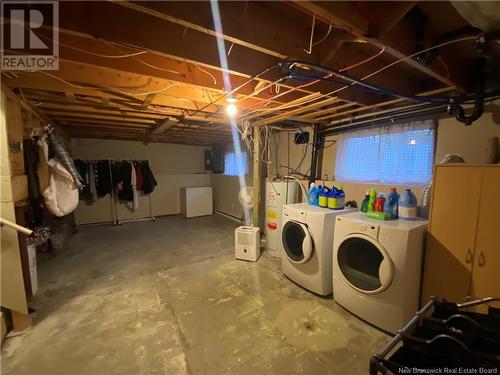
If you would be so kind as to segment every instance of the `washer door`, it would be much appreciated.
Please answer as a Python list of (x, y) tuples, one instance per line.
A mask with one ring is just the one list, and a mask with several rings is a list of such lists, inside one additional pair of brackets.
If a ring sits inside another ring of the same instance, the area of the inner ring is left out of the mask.
[(287, 221), (284, 226), (282, 232), (282, 242), (285, 253), (287, 257), (291, 262), (299, 264), (307, 262), (312, 255), (313, 245), (312, 239), (306, 225), (295, 221)]
[(389, 287), (393, 279), (393, 265), (386, 251), (380, 244), (369, 237), (359, 234), (347, 236), (338, 247), (337, 254), (337, 260), (339, 268), (344, 278), (350, 286), (359, 291), (368, 294), (372, 294), (379, 293)]

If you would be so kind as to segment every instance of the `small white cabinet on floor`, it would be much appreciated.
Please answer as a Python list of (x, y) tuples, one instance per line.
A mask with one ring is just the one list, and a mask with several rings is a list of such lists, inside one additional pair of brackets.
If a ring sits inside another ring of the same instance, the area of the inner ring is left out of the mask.
[(213, 208), (212, 187), (181, 187), (181, 212), (183, 216), (188, 217), (193, 217), (209, 215), (213, 215)]

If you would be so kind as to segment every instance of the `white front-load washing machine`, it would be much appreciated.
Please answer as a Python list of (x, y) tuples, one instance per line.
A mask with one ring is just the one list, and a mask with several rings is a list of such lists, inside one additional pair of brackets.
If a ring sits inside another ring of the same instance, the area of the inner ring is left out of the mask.
[(320, 295), (328, 295), (332, 293), (332, 250), (335, 222), (335, 218), (344, 214), (355, 211), (355, 209), (332, 210), (308, 205), (304, 203), (285, 205), (283, 209), (283, 220), (281, 237), (282, 253), (281, 260), (282, 272), (290, 279), (302, 287)]
[(427, 224), (427, 220), (404, 221), (406, 220), (381, 221), (369, 219), (361, 211), (336, 218), (333, 258), (333, 279), (334, 299), (342, 306), (358, 317), (383, 330), (392, 333), (402, 328), (411, 316), (415, 314), (418, 308), (424, 246)]

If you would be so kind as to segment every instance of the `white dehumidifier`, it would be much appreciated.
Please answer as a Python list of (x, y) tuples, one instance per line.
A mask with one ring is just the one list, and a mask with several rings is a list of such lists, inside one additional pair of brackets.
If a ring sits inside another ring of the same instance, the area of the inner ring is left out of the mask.
[(249, 261), (257, 261), (260, 255), (260, 228), (258, 227), (241, 226), (235, 229), (235, 258), (237, 259)]

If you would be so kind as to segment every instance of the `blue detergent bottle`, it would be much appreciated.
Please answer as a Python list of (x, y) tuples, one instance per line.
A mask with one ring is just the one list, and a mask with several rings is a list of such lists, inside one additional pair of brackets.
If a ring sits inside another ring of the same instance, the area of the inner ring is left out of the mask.
[(317, 205), (316, 200), (317, 202), (317, 197), (318, 197), (316, 184), (313, 182), (312, 182), (309, 189), (307, 199), (309, 205)]
[(417, 216), (417, 199), (414, 193), (408, 188), (402, 193), (399, 199), (399, 218), (407, 220), (416, 220)]
[(340, 210), (345, 208), (345, 193), (343, 190), (343, 186), (340, 186), (337, 192), (337, 196), (336, 207), (335, 209)]
[(328, 207), (328, 198), (330, 189), (327, 188), (329, 187), (323, 186), (321, 190), (319, 195), (318, 202), (319, 207), (323, 207), (324, 208)]
[(389, 192), (385, 201), (384, 208), (384, 212), (388, 214), (389, 214), (390, 218), (393, 219), (397, 219), (398, 217), (398, 207), (399, 195), (396, 190), (396, 188), (391, 188)]
[(337, 202), (336, 202), (338, 194), (338, 190), (334, 185), (328, 194), (328, 200), (327, 205), (329, 209), (335, 209)]

